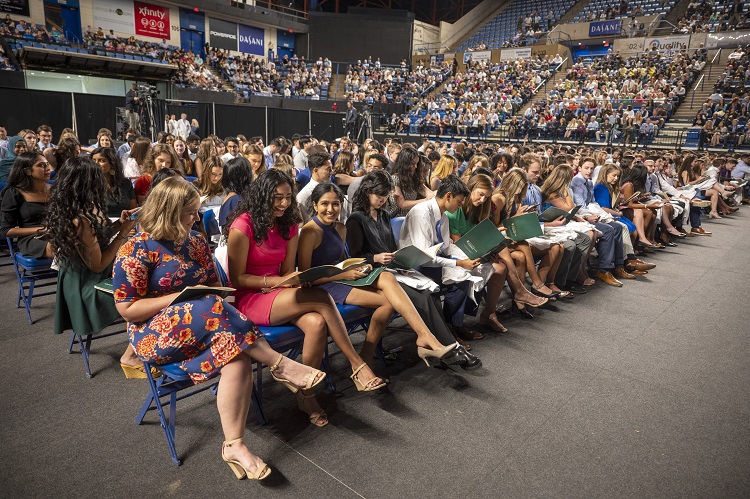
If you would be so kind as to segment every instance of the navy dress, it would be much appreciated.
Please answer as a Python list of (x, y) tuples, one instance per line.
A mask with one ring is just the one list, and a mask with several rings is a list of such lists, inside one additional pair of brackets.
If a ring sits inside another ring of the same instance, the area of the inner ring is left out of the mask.
[[(323, 238), (319, 246), (313, 250), (311, 258), (311, 267), (336, 264), (345, 259), (346, 253), (345, 243), (336, 229), (335, 224), (327, 225), (319, 221), (316, 215), (312, 219), (323, 231)], [(330, 293), (335, 303), (340, 305), (345, 304), (345, 301), (352, 289), (351, 287), (340, 283), (332, 282), (318, 286)]]

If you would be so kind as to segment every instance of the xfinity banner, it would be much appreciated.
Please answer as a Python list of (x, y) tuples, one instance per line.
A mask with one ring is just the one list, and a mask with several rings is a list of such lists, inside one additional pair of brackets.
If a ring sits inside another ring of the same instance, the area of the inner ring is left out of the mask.
[(264, 29), (239, 24), (238, 27), (239, 51), (243, 53), (265, 56)]
[(135, 30), (136, 34), (143, 36), (162, 39), (167, 39), (171, 38), (170, 25), (169, 8), (140, 2), (134, 2)]
[(220, 20), (209, 18), (210, 46), (227, 50), (238, 51), (237, 28), (237, 24)]
[(589, 37), (619, 35), (621, 30), (621, 25), (622, 21), (618, 19), (618, 20), (601, 21), (597, 22), (591, 22), (589, 26)]

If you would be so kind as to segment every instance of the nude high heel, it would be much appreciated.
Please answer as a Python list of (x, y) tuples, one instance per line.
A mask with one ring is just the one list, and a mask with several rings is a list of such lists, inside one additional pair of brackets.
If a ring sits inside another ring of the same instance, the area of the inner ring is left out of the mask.
[(222, 449), (222, 458), (229, 466), (239, 480), (246, 478), (253, 480), (263, 480), (271, 474), (271, 470), (266, 463), (261, 461), (261, 465), (256, 468), (255, 472), (252, 472), (246, 468), (240, 463), (234, 460), (230, 460), (226, 457), (224, 452), (225, 448), (242, 441), (242, 437), (237, 439), (223, 442)]
[(450, 352), (458, 346), (454, 343), (437, 350), (434, 350), (421, 347), (418, 346), (417, 352), (419, 357), (426, 363), (428, 367), (433, 367), (433, 364), (439, 364), (440, 359), (441, 359)]
[[(273, 379), (285, 385), (293, 393), (297, 393), (300, 388), (287, 379), (278, 376), (273, 372), (278, 369), (280, 364), (284, 358), (284, 354), (279, 354), (279, 357), (275, 363), (269, 368)], [(311, 369), (311, 373), (306, 378), (306, 385), (301, 389), (308, 390), (316, 386), (325, 379), (326, 373), (316, 369)]]
[[(359, 380), (358, 375), (361, 370), (368, 365), (364, 363), (355, 369), (350, 377), (353, 381), (358, 391), (373, 391), (385, 387), (386, 383), (381, 379), (376, 376), (364, 383)], [(378, 379), (380, 382), (376, 383)]]

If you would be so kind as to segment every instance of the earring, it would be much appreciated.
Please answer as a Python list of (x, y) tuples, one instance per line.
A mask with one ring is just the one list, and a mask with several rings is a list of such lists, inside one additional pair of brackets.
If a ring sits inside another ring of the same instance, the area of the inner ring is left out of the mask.
[(114, 169), (110, 169), (109, 174), (109, 175), (114, 176), (115, 174), (115, 173)]

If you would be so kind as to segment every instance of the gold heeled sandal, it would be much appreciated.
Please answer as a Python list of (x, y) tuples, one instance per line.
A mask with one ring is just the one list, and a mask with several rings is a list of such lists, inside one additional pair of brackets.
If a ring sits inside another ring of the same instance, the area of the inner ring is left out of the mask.
[[(301, 388), (286, 379), (277, 376), (273, 373), (279, 368), (280, 364), (284, 358), (284, 354), (279, 354), (279, 357), (275, 363), (269, 368), (273, 379), (283, 384), (291, 391), (296, 394)], [(316, 386), (325, 379), (326, 373), (316, 369), (311, 369), (311, 373), (305, 378), (305, 386), (301, 389), (308, 390)]]
[[(354, 373), (350, 377), (353, 381), (358, 391), (373, 391), (385, 387), (386, 383), (380, 378), (376, 376), (371, 379), (365, 383), (362, 383), (357, 376), (360, 371), (368, 365), (365, 362), (352, 372)], [(379, 383), (376, 382), (379, 380)]]
[[(119, 363), (125, 375), (126, 379), (146, 379), (147, 377), (143, 364), (137, 366), (133, 366), (122, 363)], [(154, 367), (151, 367), (150, 371), (151, 377), (155, 379), (161, 376), (160, 371)]]
[(327, 425), (329, 421), (328, 421), (326, 412), (321, 408), (320, 412), (313, 412), (311, 413), (306, 411), (303, 406), (305, 400), (315, 398), (314, 394), (304, 394), (302, 390), (296, 393), (297, 402), (299, 410), (307, 414), (310, 422), (314, 425), (318, 427), (323, 427)]
[(261, 464), (256, 468), (255, 472), (252, 472), (246, 468), (240, 463), (234, 460), (229, 460), (224, 453), (225, 448), (243, 440), (242, 437), (231, 441), (225, 441), (222, 445), (222, 458), (229, 466), (239, 480), (246, 478), (253, 480), (263, 480), (271, 474), (271, 470), (265, 462), (261, 461)]

